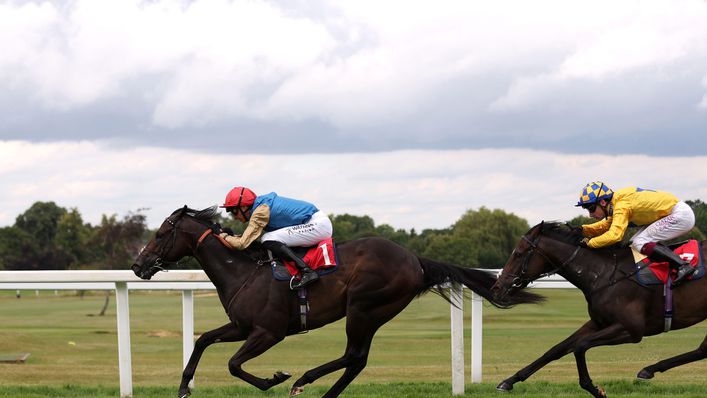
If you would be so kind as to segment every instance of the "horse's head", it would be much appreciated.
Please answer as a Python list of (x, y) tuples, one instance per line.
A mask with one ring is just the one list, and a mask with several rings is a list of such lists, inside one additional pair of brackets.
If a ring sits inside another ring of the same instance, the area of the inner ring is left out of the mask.
[(185, 206), (176, 210), (165, 220), (157, 231), (154, 237), (142, 250), (133, 264), (132, 269), (137, 276), (143, 279), (149, 279), (159, 271), (165, 270), (163, 266), (175, 263), (185, 257), (194, 254), (196, 247), (195, 242), (199, 237), (211, 224), (211, 220), (217, 211), (217, 207), (213, 206), (197, 212)]
[(492, 288), (492, 292), (498, 300), (525, 288), (530, 283), (543, 276), (552, 274), (560, 270), (573, 261), (580, 249), (578, 243), (581, 235), (571, 230), (568, 226), (558, 223), (548, 223), (542, 222), (529, 230), (518, 242)]

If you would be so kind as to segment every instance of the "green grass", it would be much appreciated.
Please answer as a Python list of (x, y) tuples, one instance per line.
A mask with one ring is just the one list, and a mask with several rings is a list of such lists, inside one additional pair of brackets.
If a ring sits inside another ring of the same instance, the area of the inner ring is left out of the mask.
[[(353, 398), (449, 398), (451, 386), (447, 383), (407, 383), (399, 382), (385, 384), (371, 383), (367, 384), (355, 383), (345, 390), (341, 397)], [(463, 396), (476, 398), (491, 397), (556, 398), (585, 398), (590, 395), (573, 383), (554, 383), (542, 381), (520, 385), (510, 394), (503, 394), (496, 391), (492, 383), (471, 384), (467, 385)], [(705, 394), (705, 386), (700, 384), (674, 385), (655, 385), (641, 382), (619, 381), (609, 381), (603, 384), (612, 398), (635, 398), (658, 397), (703, 398)], [(28, 386), (3, 387), (0, 391), (0, 398), (9, 397), (38, 398), (43, 397), (66, 398), (113, 398), (119, 396), (118, 387), (64, 385), (55, 387), (47, 386), (34, 387)], [(192, 397), (225, 398), (270, 397), (284, 397), (288, 395), (288, 387), (276, 387), (263, 393), (251, 387), (239, 385), (215, 387), (198, 387), (193, 393)], [(175, 388), (167, 387), (135, 387), (133, 397), (146, 398), (158, 398), (176, 396)], [(327, 390), (329, 386), (314, 386), (308, 388), (301, 397), (321, 397)]]
[[(72, 293), (24, 292), (21, 299), (15, 299), (14, 292), (0, 291), (0, 353), (32, 352), (25, 364), (0, 364), (0, 397), (118, 397), (118, 371), (115, 303), (113, 299), (105, 317), (96, 316), (104, 300), (102, 293), (88, 294), (81, 298)], [(449, 304), (433, 294), (415, 301), (401, 314), (382, 328), (374, 341), (367, 367), (346, 391), (345, 397), (450, 397), (451, 385)], [(543, 290), (549, 299), (545, 305), (522, 306), (509, 310), (499, 310), (489, 306), (484, 307), (483, 384), (466, 386), (466, 396), (499, 396), (493, 386), (534, 360), (587, 321), (586, 302), (577, 290)], [(609, 396), (701, 397), (707, 395), (707, 362), (694, 363), (660, 375), (648, 383), (634, 384), (635, 374), (643, 367), (659, 360), (696, 348), (704, 338), (706, 327), (703, 323), (691, 328), (645, 339), (641, 344), (594, 348), (587, 355), (590, 372), (595, 383), (606, 388)], [(131, 292), (130, 299), (133, 381), (135, 397), (174, 396), (180, 380), (181, 368), (181, 295), (177, 292)], [(341, 321), (321, 329), (290, 337), (261, 356), (245, 363), (246, 370), (262, 377), (269, 377), (277, 370), (291, 372), (294, 380), (307, 370), (340, 356), (345, 346), (345, 335)], [(195, 397), (250, 397), (285, 396), (292, 382), (264, 393), (230, 376), (226, 364), (241, 343), (224, 343), (211, 346), (204, 355), (197, 371)], [(571, 355), (547, 366), (524, 383), (517, 383), (512, 396), (534, 397), (538, 396), (577, 397), (589, 396), (578, 385), (574, 359)], [(195, 331), (201, 333), (227, 323), (227, 317), (213, 292), (198, 292), (195, 296)], [(342, 373), (338, 372), (319, 380), (307, 388), (304, 396), (321, 396)], [(466, 375), (469, 375), (470, 331), (466, 329), (465, 346)], [(469, 325), (469, 304), (465, 301), (465, 324)]]

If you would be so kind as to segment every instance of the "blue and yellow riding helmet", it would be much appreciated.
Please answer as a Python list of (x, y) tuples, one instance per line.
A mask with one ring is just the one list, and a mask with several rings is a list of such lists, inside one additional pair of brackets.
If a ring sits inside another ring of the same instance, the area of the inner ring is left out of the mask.
[(600, 181), (595, 181), (586, 185), (582, 190), (580, 194), (579, 202), (575, 206), (587, 207), (586, 206), (598, 203), (602, 199), (610, 201), (613, 195), (613, 190)]

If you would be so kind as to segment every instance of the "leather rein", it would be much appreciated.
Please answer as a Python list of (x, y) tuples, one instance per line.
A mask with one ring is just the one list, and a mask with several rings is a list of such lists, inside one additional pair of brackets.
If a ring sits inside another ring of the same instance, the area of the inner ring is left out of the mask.
[[(521, 238), (528, 243), (531, 248), (527, 253), (521, 265), (521, 271), (519, 275), (511, 274), (509, 275), (514, 278), (512, 282), (512, 287), (517, 288), (524, 288), (530, 283), (540, 278), (552, 275), (565, 268), (574, 261), (581, 247), (577, 245), (577, 247), (569, 258), (559, 265), (548, 256), (538, 245), (541, 235), (539, 234), (532, 242), (526, 235)], [(534, 278), (527, 277), (529, 262), (536, 251), (549, 263), (553, 266), (552, 270), (541, 274)]]
[[(533, 242), (526, 236), (521, 237), (530, 245), (531, 248), (526, 255), (521, 266), (521, 271), (519, 275), (509, 274), (513, 277), (512, 288), (524, 288), (530, 283), (540, 278), (552, 275), (565, 268), (575, 260), (580, 250), (581, 246), (577, 247), (569, 258), (558, 266), (538, 245), (541, 235), (539, 234)], [(535, 250), (553, 266), (553, 270), (541, 274), (534, 278), (527, 277), (528, 266)], [(612, 278), (617, 269), (616, 258), (614, 254), (614, 273), (607, 284), (593, 290), (592, 293), (595, 293), (606, 288), (610, 287), (623, 280), (628, 279), (639, 272), (645, 265), (641, 266), (629, 273), (621, 271), (624, 275), (619, 278)]]

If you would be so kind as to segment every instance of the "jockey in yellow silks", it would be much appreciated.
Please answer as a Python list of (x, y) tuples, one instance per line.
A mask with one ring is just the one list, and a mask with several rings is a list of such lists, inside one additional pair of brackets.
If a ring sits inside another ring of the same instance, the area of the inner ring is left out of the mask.
[(589, 215), (599, 221), (595, 223), (582, 225), (582, 232), (585, 237), (580, 243), (590, 248), (599, 248), (621, 242), (630, 223), (642, 228), (630, 239), (634, 249), (648, 256), (654, 261), (668, 262), (678, 273), (674, 285), (680, 284), (696, 270), (661, 242), (675, 238), (690, 231), (695, 226), (695, 217), (693, 211), (687, 204), (668, 192), (629, 187), (613, 191), (601, 181), (588, 183), (583, 189), (577, 205), (589, 211)]

